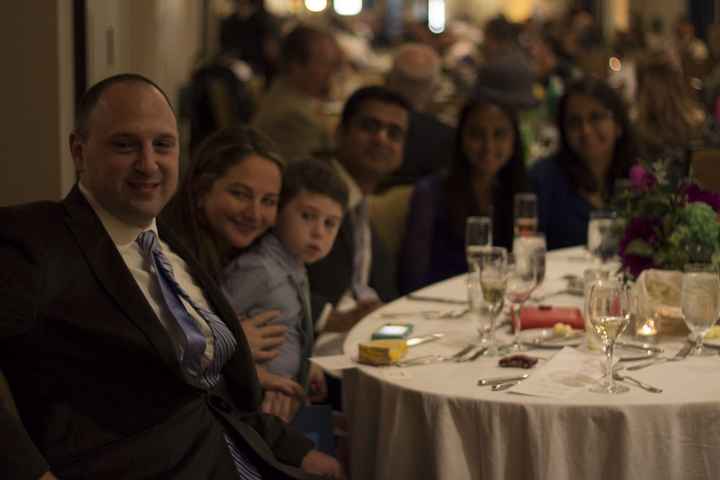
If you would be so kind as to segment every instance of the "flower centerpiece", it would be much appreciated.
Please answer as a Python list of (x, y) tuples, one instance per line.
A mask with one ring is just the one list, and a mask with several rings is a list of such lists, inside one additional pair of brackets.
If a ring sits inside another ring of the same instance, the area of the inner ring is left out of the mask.
[(720, 195), (704, 190), (671, 167), (668, 161), (659, 160), (650, 165), (635, 165), (630, 172), (631, 187), (620, 198), (620, 216), (624, 219), (622, 236), (619, 246), (619, 252), (624, 272), (635, 278), (643, 271), (650, 268), (681, 271), (686, 263), (711, 262), (720, 267), (720, 225), (718, 214), (720, 210)]

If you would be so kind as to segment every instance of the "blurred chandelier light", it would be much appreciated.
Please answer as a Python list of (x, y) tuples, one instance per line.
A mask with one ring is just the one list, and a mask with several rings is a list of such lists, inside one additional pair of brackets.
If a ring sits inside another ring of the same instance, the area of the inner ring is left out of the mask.
[(337, 14), (347, 16), (356, 15), (361, 12), (362, 8), (362, 0), (334, 0), (334, 9)]
[(437, 34), (442, 33), (445, 29), (446, 17), (445, 0), (428, 0), (428, 27), (431, 32)]
[(327, 7), (327, 0), (305, 0), (305, 6), (309, 11), (314, 12), (319, 12), (324, 11)]

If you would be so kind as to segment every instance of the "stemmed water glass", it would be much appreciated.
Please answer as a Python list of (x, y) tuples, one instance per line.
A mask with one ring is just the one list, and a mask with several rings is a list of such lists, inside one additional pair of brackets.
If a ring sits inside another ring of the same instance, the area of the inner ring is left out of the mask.
[(486, 355), (493, 356), (498, 354), (498, 350), (495, 338), (495, 328), (497, 318), (503, 309), (507, 278), (507, 249), (500, 247), (486, 247), (474, 258), (475, 266), (475, 272), (478, 276), (484, 302), (488, 309), (490, 316), (490, 326), (487, 336), (487, 348)]
[(513, 324), (514, 336), (510, 349), (517, 352), (526, 350), (519, 341), (519, 333), (521, 329), (520, 311), (524, 302), (528, 300), (537, 283), (537, 265), (531, 252), (525, 251), (529, 258), (522, 258), (522, 253), (508, 255), (507, 279), (505, 296), (510, 305), (510, 313)]
[(628, 326), (631, 312), (630, 297), (629, 289), (616, 278), (601, 279), (591, 286), (587, 303), (587, 307), (590, 323), (601, 339), (606, 357), (606, 373), (602, 381), (590, 390), (594, 392), (614, 394), (623, 393), (629, 390), (626, 386), (614, 383), (613, 374), (613, 359), (615, 343), (617, 339)]
[(716, 269), (710, 264), (687, 264), (685, 268), (685, 272), (682, 279), (681, 298), (682, 309), (685, 323), (694, 335), (695, 341), (695, 347), (689, 355), (698, 356), (714, 355), (715, 353), (703, 348), (703, 339), (708, 330), (714, 325), (720, 312), (720, 278)]

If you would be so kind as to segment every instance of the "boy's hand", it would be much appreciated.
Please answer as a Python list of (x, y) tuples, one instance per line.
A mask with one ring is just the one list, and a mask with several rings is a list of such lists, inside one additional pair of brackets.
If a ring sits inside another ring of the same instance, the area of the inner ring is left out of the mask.
[(240, 323), (251, 349), (253, 355), (253, 359), (257, 362), (265, 362), (277, 357), (279, 353), (278, 348), (284, 343), (287, 330), (286, 325), (268, 325), (268, 323), (279, 316), (280, 310), (268, 310), (252, 317), (240, 320)]
[(360, 302), (351, 310), (343, 312), (339, 312), (334, 309), (329, 316), (324, 331), (329, 332), (347, 332), (357, 323), (363, 318), (371, 313), (383, 305), (383, 302), (379, 301), (369, 301), (364, 302)]
[(325, 400), (327, 396), (327, 387), (325, 379), (325, 375), (322, 369), (317, 365), (311, 362), (309, 373), (309, 400), (312, 402), (321, 402)]

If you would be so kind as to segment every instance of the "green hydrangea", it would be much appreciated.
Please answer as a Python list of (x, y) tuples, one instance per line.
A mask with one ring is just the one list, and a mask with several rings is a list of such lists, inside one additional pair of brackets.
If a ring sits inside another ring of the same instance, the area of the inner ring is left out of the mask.
[(682, 268), (682, 262), (709, 262), (716, 252), (720, 238), (720, 225), (717, 220), (717, 215), (709, 205), (702, 203), (691, 203), (676, 212), (672, 232), (667, 241), (670, 251), (666, 251), (668, 263), (672, 264), (678, 268)]

